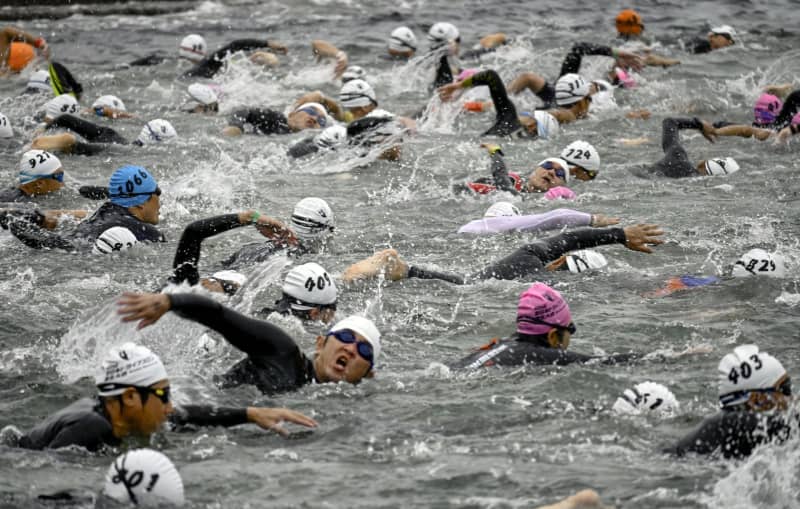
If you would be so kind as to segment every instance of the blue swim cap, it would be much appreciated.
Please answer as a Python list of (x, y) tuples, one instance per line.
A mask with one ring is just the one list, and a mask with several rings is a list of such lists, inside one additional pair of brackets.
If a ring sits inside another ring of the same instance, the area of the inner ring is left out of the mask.
[(153, 176), (143, 167), (130, 165), (119, 167), (110, 178), (108, 190), (110, 201), (115, 204), (125, 207), (131, 207), (143, 204), (150, 199), (151, 195), (155, 193), (158, 188), (157, 183)]

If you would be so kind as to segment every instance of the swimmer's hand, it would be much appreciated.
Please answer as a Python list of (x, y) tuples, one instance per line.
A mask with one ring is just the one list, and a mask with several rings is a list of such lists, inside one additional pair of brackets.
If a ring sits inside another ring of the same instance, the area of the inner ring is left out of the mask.
[(264, 236), (270, 239), (275, 240), (288, 245), (296, 246), (299, 242), (294, 232), (280, 221), (266, 216), (261, 216), (254, 225), (259, 232)]
[(441, 100), (446, 102), (451, 100), (458, 96), (462, 89), (461, 82), (455, 83), (447, 84), (437, 89), (438, 94)]
[(356, 263), (347, 268), (343, 273), (342, 280), (347, 283), (352, 281), (372, 278), (382, 275), (388, 280), (395, 281), (406, 278), (408, 274), (409, 266), (400, 256), (398, 252), (394, 249), (385, 249), (374, 254), (370, 257)]
[(620, 218), (608, 217), (601, 214), (592, 215), (590, 226), (595, 227), (603, 227), (617, 224), (620, 222)]
[(264, 429), (273, 431), (284, 437), (288, 437), (290, 433), (286, 429), (281, 426), (281, 422), (289, 422), (311, 428), (317, 427), (318, 423), (313, 419), (298, 412), (283, 408), (246, 407), (247, 417), (248, 421), (255, 424)]
[(660, 238), (664, 233), (659, 226), (651, 224), (640, 224), (633, 226), (625, 227), (624, 231), (626, 238), (625, 246), (629, 249), (646, 253), (651, 253), (654, 251), (647, 245), (657, 245), (665, 243)]
[(136, 329), (141, 329), (157, 322), (171, 307), (171, 302), (168, 295), (164, 294), (142, 293), (125, 292), (117, 302), (118, 308), (117, 313), (122, 316), (122, 322), (129, 322), (139, 321)]
[(641, 56), (624, 50), (615, 50), (615, 58), (618, 65), (619, 66), (626, 69), (629, 68), (639, 72), (643, 68), (645, 61)]
[(495, 33), (484, 36), (479, 41), (480, 46), (484, 48), (495, 48), (501, 45), (505, 45), (507, 41), (507, 37), (505, 33), (499, 32), (501, 33)]
[(786, 144), (789, 140), (792, 135), (791, 127), (787, 127), (780, 130), (777, 135), (774, 144)]
[(717, 137), (716, 130), (712, 124), (705, 120), (701, 120), (701, 133), (709, 142), (714, 143)]

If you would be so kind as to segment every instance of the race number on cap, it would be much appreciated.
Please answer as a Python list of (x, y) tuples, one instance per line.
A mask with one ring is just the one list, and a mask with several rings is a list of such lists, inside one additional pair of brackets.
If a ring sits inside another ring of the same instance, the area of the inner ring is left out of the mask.
[(785, 271), (784, 260), (781, 255), (770, 253), (762, 249), (757, 248), (749, 251), (743, 255), (735, 262), (732, 273), (732, 277), (742, 277), (763, 276), (779, 278), (785, 277)]
[(673, 393), (666, 387), (660, 384), (653, 382), (643, 382), (630, 389), (626, 389), (621, 397), (616, 400), (612, 408), (615, 413), (636, 415), (640, 414), (651, 413), (662, 415), (668, 415), (673, 413), (679, 409), (679, 404)]
[(772, 389), (787, 372), (777, 359), (768, 353), (760, 351), (757, 345), (743, 345), (735, 348), (733, 352), (726, 355), (720, 362), (718, 368), (718, 384), (720, 403), (722, 407), (729, 407), (738, 405), (747, 401), (750, 396), (750, 391)]
[(126, 505), (142, 506), (149, 507), (179, 506), (184, 504), (184, 489), (181, 477), (174, 465), (163, 453), (149, 449), (139, 449), (129, 451), (117, 457), (107, 471), (103, 493), (107, 496)]

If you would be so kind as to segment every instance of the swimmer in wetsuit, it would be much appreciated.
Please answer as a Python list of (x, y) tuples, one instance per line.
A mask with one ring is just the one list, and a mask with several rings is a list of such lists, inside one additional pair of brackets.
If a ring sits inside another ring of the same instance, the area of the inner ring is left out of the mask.
[[(110, 127), (97, 125), (70, 114), (61, 114), (48, 123), (47, 129), (67, 129), (73, 132), (52, 135), (40, 136), (34, 139), (31, 146), (38, 149), (56, 151), (81, 155), (94, 155), (106, 150), (109, 144), (143, 146), (167, 141), (176, 137), (177, 133), (170, 122), (162, 119), (155, 119), (147, 122), (136, 139), (130, 142)], [(81, 136), (87, 142), (79, 141), (75, 135)]]
[(227, 126), (223, 130), (223, 136), (237, 136), (248, 133), (267, 135), (276, 134), (282, 135), (300, 131), (306, 129), (315, 129), (324, 128), (328, 123), (328, 111), (324, 106), (316, 102), (309, 101), (301, 104), (287, 115), (277, 111), (269, 109), (253, 108), (237, 110), (230, 115)]
[(560, 293), (543, 283), (535, 283), (520, 295), (517, 314), (517, 332), (508, 339), (500, 340), (495, 339), (466, 357), (452, 364), (451, 367), (463, 369), (475, 369), (491, 366), (550, 365), (564, 365), (594, 361), (606, 364), (615, 364), (630, 361), (641, 356), (635, 353), (604, 356), (590, 356), (567, 350), (571, 337), (576, 331), (568, 305)]
[(232, 345), (247, 355), (217, 380), (222, 387), (232, 387), (244, 384), (252, 384), (263, 393), (273, 394), (297, 389), (307, 384), (345, 381), (354, 384), (375, 375), (374, 366), (380, 354), (380, 332), (370, 320), (359, 316), (351, 316), (340, 321), (323, 335), (317, 337), (314, 358), (307, 357), (294, 340), (276, 325), (249, 317), (230, 309), (211, 299), (194, 294), (142, 294), (126, 293), (119, 300), (119, 314), (123, 315), (123, 321), (139, 321), (139, 328), (153, 324), (170, 309), (183, 318), (199, 323), (220, 333)]
[(7, 202), (28, 202), (33, 201), (39, 196), (49, 195), (58, 191), (63, 187), (64, 175), (64, 169), (59, 159), (55, 156), (47, 152), (39, 150), (31, 150), (24, 153), (19, 163), (19, 184), (14, 187), (0, 191), (0, 203)]
[[(786, 142), (790, 137), (800, 133), (800, 90), (795, 90), (789, 94), (783, 102), (777, 95), (766, 93), (761, 95), (755, 105), (754, 110), (755, 121), (750, 125), (735, 124), (724, 121), (715, 122), (713, 134), (719, 136), (754, 137), (760, 141), (775, 138), (780, 142)], [(787, 89), (784, 85), (775, 87), (768, 87), (768, 90), (780, 93)]]
[(559, 270), (563, 264), (562, 256), (569, 252), (607, 244), (620, 243), (633, 250), (652, 254), (652, 249), (647, 245), (656, 245), (664, 243), (659, 237), (664, 233), (655, 225), (642, 224), (623, 228), (610, 228), (576, 229), (534, 241), (519, 248), (507, 256), (474, 273), (467, 275), (425, 269), (405, 263), (395, 249), (386, 249), (348, 267), (345, 271), (342, 278), (346, 283), (373, 277), (383, 274), (388, 279), (394, 281), (407, 278), (438, 279), (460, 285), (487, 279), (517, 279), (535, 276), (545, 270)]
[(58, 211), (25, 213), (20, 216), (13, 212), (9, 212), (8, 226), (13, 235), (28, 246), (35, 249), (52, 248), (70, 251), (91, 249), (98, 237), (111, 227), (120, 226), (128, 229), (138, 241), (155, 242), (165, 242), (164, 236), (155, 226), (159, 221), (160, 199), (161, 191), (152, 175), (142, 167), (128, 165), (117, 169), (110, 179), (108, 191), (109, 200), (102, 205), (87, 219), (83, 220), (68, 236), (46, 231), (58, 227), (56, 213), (70, 215), (77, 217), (85, 217), (86, 212), (82, 210), (70, 211)]
[(680, 129), (698, 129), (706, 139), (713, 142), (715, 138), (715, 128), (709, 123), (696, 118), (691, 119), (685, 118), (665, 118), (662, 123), (662, 147), (665, 154), (662, 159), (647, 168), (649, 172), (658, 175), (673, 178), (693, 177), (705, 175), (727, 175), (739, 170), (739, 166), (733, 158), (717, 158), (700, 161), (697, 165), (693, 165), (680, 142)]
[(267, 48), (273, 51), (285, 54), (288, 49), (282, 44), (273, 40), (247, 39), (235, 40), (212, 53), (198, 62), (190, 69), (183, 74), (184, 78), (190, 77), (213, 78), (222, 68), (225, 62), (231, 54), (240, 51), (247, 51), (256, 49)]
[(35, 59), (37, 50), (44, 58), (49, 58), (49, 49), (46, 42), (43, 38), (34, 36), (17, 28), (10, 26), (5, 26), (0, 31), (0, 76), (10, 73), (19, 73), (31, 62)]
[(734, 45), (737, 36), (735, 31), (729, 24), (711, 28), (711, 29), (705, 37), (698, 37), (690, 42), (689, 50), (691, 53), (698, 54), (708, 53), (714, 50), (722, 49)]
[(170, 387), (166, 371), (159, 357), (145, 347), (128, 342), (111, 350), (104, 359), (101, 374), (96, 378), (97, 397), (79, 400), (49, 417), (18, 439), (18, 446), (30, 449), (55, 449), (70, 446), (79, 446), (94, 452), (109, 447), (118, 447), (129, 436), (148, 437), (159, 430), (167, 420), (174, 426), (192, 425), (199, 426), (233, 426), (250, 422), (283, 435), (289, 435), (280, 425), (281, 421), (291, 422), (308, 427), (316, 427), (316, 422), (302, 414), (285, 409), (254, 407), (227, 408), (202, 405), (189, 405), (173, 408)]
[(740, 459), (749, 456), (757, 446), (770, 442), (781, 443), (787, 440), (797, 425), (796, 418), (789, 418), (785, 412), (792, 399), (791, 382), (789, 375), (778, 360), (755, 345), (741, 345), (721, 359), (718, 367), (720, 412), (702, 422), (700, 426), (664, 452), (681, 456), (688, 453), (707, 454), (718, 454), (727, 459)]
[(538, 164), (525, 182), (522, 176), (517, 173), (509, 172), (503, 158), (503, 153), (499, 145), (491, 144), (481, 144), (490, 153), (492, 174), (491, 178), (484, 178), (462, 184), (455, 184), (453, 190), (457, 192), (470, 191), (480, 194), (487, 194), (498, 190), (514, 194), (527, 193), (543, 193), (555, 188), (566, 186), (570, 173), (570, 168), (567, 162), (559, 158), (547, 158)]

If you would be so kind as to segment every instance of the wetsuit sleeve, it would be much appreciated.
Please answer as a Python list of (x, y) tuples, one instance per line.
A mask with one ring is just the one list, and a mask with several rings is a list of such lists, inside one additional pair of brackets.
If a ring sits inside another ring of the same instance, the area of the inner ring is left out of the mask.
[(194, 77), (192, 76), (211, 78), (221, 69), (225, 58), (231, 53), (253, 49), (263, 48), (268, 46), (268, 40), (250, 39), (241, 39), (233, 41), (227, 45), (217, 50), (185, 73), (184, 77)]
[(461, 83), (464, 88), (472, 86), (485, 85), (489, 87), (490, 93), (496, 112), (496, 119), (495, 124), (483, 134), (490, 135), (506, 136), (512, 134), (522, 128), (518, 118), (516, 109), (513, 103), (508, 96), (504, 83), (498, 74), (493, 70), (485, 70), (477, 73), (471, 77), (466, 79)]
[(557, 209), (546, 213), (520, 216), (492, 217), (473, 221), (459, 229), (458, 233), (464, 233), (487, 234), (514, 231), (536, 232), (550, 230), (567, 226), (590, 226), (592, 215), (568, 209)]
[(299, 158), (318, 152), (320, 147), (316, 143), (313, 137), (309, 137), (289, 147), (287, 153), (290, 157)]
[(228, 427), (248, 423), (247, 411), (244, 407), (238, 408), (216, 407), (201, 405), (185, 405), (176, 408), (174, 413), (169, 416), (170, 423), (176, 426), (194, 425), (195, 426), (217, 426)]
[(81, 186), (78, 191), (80, 195), (86, 198), (97, 200), (103, 200), (107, 199), (109, 195), (107, 186), (95, 186), (89, 185), (87, 186)]
[(695, 54), (699, 54), (708, 53), (712, 51), (711, 45), (707, 38), (698, 37), (691, 42), (691, 46), (690, 51)]
[(782, 108), (775, 121), (774, 124), (776, 128), (781, 129), (789, 126), (793, 117), (800, 109), (800, 90), (795, 90), (787, 97), (783, 104)]
[(252, 125), (254, 130), (262, 134), (286, 134), (290, 132), (287, 117), (282, 113), (267, 109), (246, 109), (235, 111), (229, 118), (228, 124), (244, 130), (247, 124)]
[(687, 118), (665, 118), (662, 123), (662, 148), (665, 153), (668, 152), (671, 148), (680, 146), (680, 138), (679, 131), (682, 129), (702, 129), (702, 125), (698, 118), (691, 119)]
[(192, 285), (199, 283), (199, 276), (197, 268), (200, 257), (202, 241), (217, 234), (243, 226), (240, 222), (238, 214), (226, 214), (192, 222), (184, 230), (178, 245), (173, 263), (174, 273), (171, 282), (178, 283), (187, 281)]
[(433, 85), (434, 89), (453, 82), (453, 77), (452, 72), (447, 55), (442, 55), (437, 66), (435, 78)]
[(41, 448), (56, 449), (71, 446), (78, 446), (83, 447), (90, 451), (97, 451), (108, 441), (104, 438), (109, 434), (109, 426), (107, 422), (105, 424), (97, 420), (85, 420), (76, 425), (68, 426), (63, 429), (47, 444)]
[(574, 44), (563, 61), (559, 77), (571, 73), (579, 73), (583, 55), (587, 55), (612, 56), (612, 48), (604, 45), (596, 45), (584, 42)]
[(484, 47), (474, 49), (463, 52), (458, 56), (462, 59), (467, 60), (478, 60), (482, 56), (489, 53), (495, 52), (497, 49), (497, 47), (486, 48)]
[(41, 249), (45, 248), (54, 249), (62, 249), (68, 251), (74, 251), (78, 248), (69, 240), (64, 238), (53, 232), (45, 230), (36, 225), (24, 220), (13, 220), (9, 222), (9, 230), (15, 237), (27, 246), (34, 249)]
[(130, 66), (150, 66), (157, 65), (163, 62), (166, 58), (165, 56), (157, 53), (154, 53), (135, 60), (129, 63)]
[(294, 340), (278, 327), (268, 322), (254, 319), (246, 316), (222, 305), (208, 298), (192, 294), (173, 294), (169, 296), (171, 303), (171, 309), (182, 317), (209, 327), (218, 332), (230, 343), (238, 349), (252, 356), (273, 356), (287, 353), (298, 348)]
[(111, 143), (127, 144), (128, 142), (113, 129), (108, 127), (96, 125), (92, 123), (69, 114), (64, 114), (56, 118), (48, 127), (48, 129), (61, 128), (65, 128), (74, 132), (90, 142)]
[(466, 284), (465, 276), (453, 273), (424, 269), (411, 265), (413, 266), (409, 266), (408, 274), (407, 278), (430, 279), (437, 279), (460, 285)]
[(514, 185), (514, 180), (510, 177), (502, 155), (499, 151), (491, 154), (491, 166), (493, 182), (497, 189), (515, 194), (519, 194)]
[(75, 155), (81, 155), (90, 156), (95, 155), (107, 149), (105, 145), (93, 143), (88, 143), (77, 141), (71, 148), (71, 153)]

